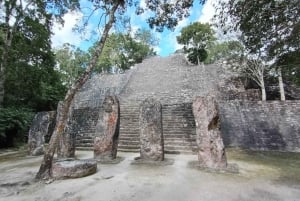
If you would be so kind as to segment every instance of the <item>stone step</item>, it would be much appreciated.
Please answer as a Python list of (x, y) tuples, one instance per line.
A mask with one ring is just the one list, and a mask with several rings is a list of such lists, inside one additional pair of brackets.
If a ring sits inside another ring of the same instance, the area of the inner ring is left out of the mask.
[(194, 155), (197, 153), (195, 151), (183, 150), (165, 150), (165, 154), (185, 154)]
[(76, 139), (76, 143), (93, 143), (94, 141), (94, 139)]
[(197, 149), (197, 147), (195, 146), (177, 146), (169, 145), (165, 145), (164, 148), (165, 150), (176, 151), (196, 151)]
[(127, 145), (119, 144), (118, 147), (118, 149), (124, 149), (133, 150), (140, 149), (140, 146), (138, 145)]
[(127, 140), (120, 140), (119, 138), (119, 145), (128, 145), (139, 146), (140, 142), (139, 141)]
[(78, 146), (77, 145), (76, 150), (80, 150), (93, 151), (93, 147), (86, 147)]
[(93, 147), (94, 146), (93, 143), (79, 143), (81, 144), (76, 144), (76, 148), (77, 146), (80, 147)]
[(122, 148), (118, 148), (118, 151), (123, 152), (128, 152), (139, 153), (140, 151), (140, 149), (139, 148), (133, 149)]

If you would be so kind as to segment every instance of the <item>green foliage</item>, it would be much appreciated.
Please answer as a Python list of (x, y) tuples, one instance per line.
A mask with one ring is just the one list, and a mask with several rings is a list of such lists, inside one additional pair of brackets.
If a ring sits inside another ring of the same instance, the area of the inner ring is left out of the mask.
[(9, 58), (7, 58), (7, 65), (5, 73), (5, 90), (4, 103), (5, 107), (19, 106), (33, 108), (33, 110), (51, 110), (55, 108), (57, 103), (63, 96), (65, 89), (61, 83), (58, 73), (54, 69), (55, 62), (54, 55), (51, 50), (50, 39), (50, 32), (47, 27), (46, 27), (37, 20), (34, 20), (30, 18), (24, 18), (23, 26), (18, 28), (18, 32), (15, 33), (9, 52)]
[(199, 64), (199, 62), (203, 62), (207, 57), (208, 56), (207, 51), (207, 47), (209, 46), (215, 41), (214, 32), (211, 28), (209, 24), (203, 24), (199, 22), (195, 22), (186, 27), (182, 29), (180, 34), (177, 38), (178, 43), (184, 45), (184, 52), (188, 54), (188, 58), (192, 63)]
[(254, 0), (250, 1), (242, 0), (229, 0), (229, 2), (224, 3), (220, 3), (219, 12), (216, 16), (221, 27), (227, 31), (227, 29), (241, 31), (241, 40), (249, 52), (260, 56), (264, 56), (266, 60), (270, 61), (279, 57), (291, 51), (299, 50), (300, 46), (300, 41), (299, 37), (300, 33), (300, 5), (298, 0), (281, 1), (271, 0)]
[(225, 41), (227, 42), (217, 43), (213, 43), (208, 47), (207, 52), (208, 50), (208, 55), (204, 63), (209, 64), (213, 63), (219, 60), (237, 60), (242, 57), (243, 57), (244, 49), (244, 48), (240, 42), (238, 41)]
[(292, 51), (286, 54), (280, 56), (277, 60), (275, 64), (275, 67), (281, 67), (283, 75), (286, 80), (290, 81), (295, 84), (299, 86), (300, 86), (300, 50), (296, 51)]
[(55, 50), (55, 58), (57, 65), (57, 69), (60, 76), (62, 82), (66, 87), (70, 87), (73, 82), (82, 74), (88, 62), (89, 58), (89, 54), (77, 48), (77, 49), (69, 44), (64, 44), (62, 48)]
[(34, 114), (31, 110), (25, 108), (21, 108), (11, 107), (9, 108), (1, 108), (0, 111), (0, 147), (4, 147), (11, 146), (15, 145), (16, 141), (20, 142), (24, 141), (25, 136), (27, 133), (31, 124)]
[[(99, 61), (95, 70), (96, 72), (109, 71), (113, 67), (123, 70), (129, 69), (133, 65), (141, 62), (145, 58), (156, 54), (151, 47), (149, 43), (154, 43), (153, 40), (154, 40), (152, 34), (148, 35), (148, 32), (138, 32), (136, 38), (132, 38), (129, 34), (123, 34), (119, 33), (115, 34), (111, 34), (108, 38), (106, 42), (102, 53), (99, 59)], [(90, 49), (90, 54), (94, 54), (93, 53), (95, 46)]]
[[(186, 17), (190, 16), (190, 8), (192, 7), (194, 0), (167, 1), (147, 0), (149, 1), (145, 1), (146, 7), (138, 7), (136, 11), (137, 14), (141, 14), (145, 11), (149, 11), (152, 13), (151, 14), (147, 20), (148, 25), (149, 24), (150, 28), (154, 28), (158, 31), (161, 32), (166, 28), (172, 30), (175, 28), (179, 21)], [(203, 4), (207, 1), (205, 0), (199, 0), (199, 4)]]

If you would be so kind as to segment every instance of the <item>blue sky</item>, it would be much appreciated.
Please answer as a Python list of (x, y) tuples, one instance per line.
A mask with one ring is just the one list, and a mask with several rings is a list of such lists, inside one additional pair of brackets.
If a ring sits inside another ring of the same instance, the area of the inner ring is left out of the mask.
[[(80, 21), (84, 16), (84, 9), (80, 12), (72, 12), (68, 13), (64, 16), (65, 22), (63, 28), (61, 25), (55, 24), (53, 30), (54, 34), (52, 38), (52, 43), (54, 48), (59, 48), (64, 43), (69, 43), (86, 51), (98, 38), (93, 36), (91, 33), (93, 31), (98, 30), (96, 22), (100, 14), (96, 14), (94, 19), (90, 20), (85, 33), (83, 34), (79, 34), (71, 30), (80, 22)], [(164, 32), (160, 33), (153, 31), (153, 33), (160, 41), (158, 46), (154, 47), (157, 52), (160, 56), (167, 56), (173, 53), (177, 49), (182, 46), (178, 45), (175, 37), (180, 34), (180, 30), (184, 27), (188, 25), (193, 22), (199, 21), (204, 22), (209, 22), (211, 17), (215, 13), (211, 3), (215, 0), (208, 0), (204, 6), (201, 6), (198, 1), (195, 1), (190, 13), (190, 17), (179, 22), (178, 26), (176, 27), (174, 31), (165, 30)], [(147, 13), (140, 16), (136, 16), (132, 10), (128, 10), (128, 15), (130, 16), (132, 29), (133, 31), (139, 28), (149, 28), (145, 21)], [(82, 0), (82, 4), (86, 4), (83, 2), (86, 0)], [(141, 0), (141, 4), (142, 6), (143, 0)]]

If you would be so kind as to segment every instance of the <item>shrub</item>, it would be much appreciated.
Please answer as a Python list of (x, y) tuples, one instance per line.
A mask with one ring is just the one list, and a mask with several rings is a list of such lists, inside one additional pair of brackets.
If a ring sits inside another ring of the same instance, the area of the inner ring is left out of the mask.
[(32, 111), (26, 108), (20, 108), (10, 107), (8, 108), (1, 108), (0, 111), (0, 147), (9, 147), (14, 146), (19, 142), (24, 142), (25, 138), (26, 137), (33, 118), (34, 114)]

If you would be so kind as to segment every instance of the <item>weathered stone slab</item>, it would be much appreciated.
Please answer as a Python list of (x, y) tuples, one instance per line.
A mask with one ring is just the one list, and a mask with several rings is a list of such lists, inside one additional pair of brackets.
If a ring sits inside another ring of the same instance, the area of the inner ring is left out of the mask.
[(217, 105), (215, 98), (211, 96), (205, 97), (197, 97), (193, 102), (193, 113), (195, 118), (196, 126), (196, 138), (198, 149), (198, 158), (200, 166), (207, 168), (214, 169), (222, 169), (227, 167), (227, 161), (225, 151), (220, 129), (219, 115)]
[(53, 122), (55, 122), (55, 112), (51, 111), (52, 112), (40, 112), (36, 114), (31, 125), (28, 137), (28, 143), (29, 151), (28, 149), (29, 155), (35, 156), (44, 154), (44, 148), (45, 138), (50, 137), (53, 131)]
[(151, 98), (149, 98), (142, 102), (140, 109), (139, 121), (140, 127), (140, 149), (141, 159), (144, 160), (160, 161), (164, 160), (164, 151), (162, 123), (162, 108), (161, 103)]
[(115, 96), (106, 96), (103, 105), (103, 114), (100, 116), (96, 125), (96, 129), (94, 143), (94, 158), (101, 161), (110, 160), (116, 159), (119, 134), (120, 122), (120, 109), (118, 98)]
[(97, 161), (88, 159), (84, 160), (68, 159), (63, 159), (65, 160), (60, 160), (53, 162), (52, 167), (52, 174), (53, 178), (58, 179), (76, 178), (83, 177), (96, 173), (97, 169)]

